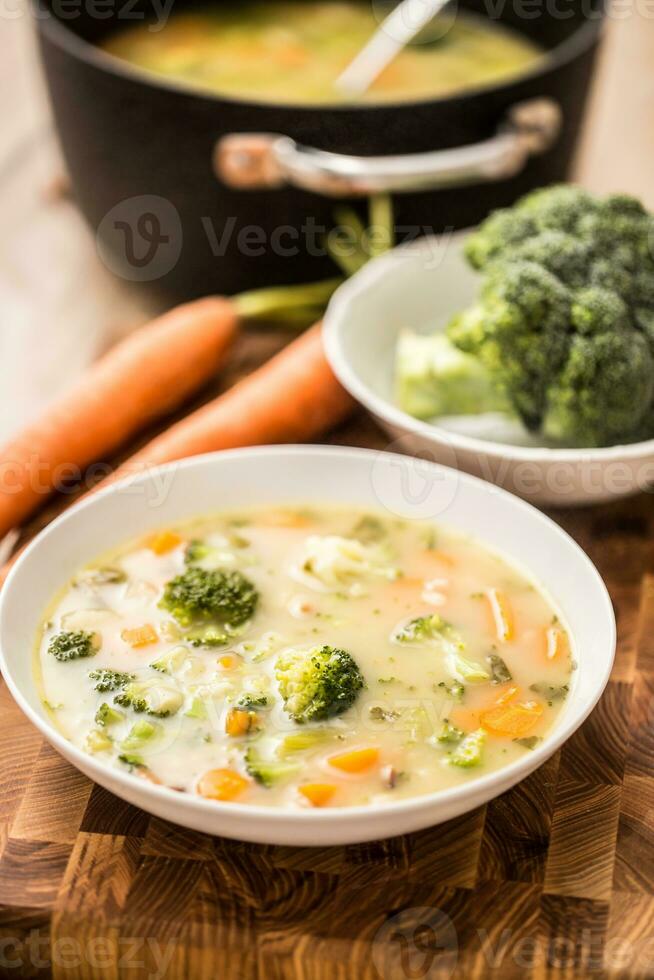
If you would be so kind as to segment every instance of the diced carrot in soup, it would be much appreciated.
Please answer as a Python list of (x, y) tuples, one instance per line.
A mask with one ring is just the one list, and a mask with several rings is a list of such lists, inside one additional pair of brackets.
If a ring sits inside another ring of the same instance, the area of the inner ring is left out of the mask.
[(437, 549), (433, 550), (424, 551), (423, 556), (425, 560), (443, 565), (448, 569), (453, 569), (456, 565), (456, 559), (451, 555)]
[(321, 807), (326, 805), (333, 797), (336, 791), (336, 786), (332, 784), (319, 783), (303, 784), (298, 787), (298, 792), (310, 802), (315, 807)]
[(480, 713), (480, 723), (483, 728), (497, 735), (511, 737), (521, 737), (530, 733), (539, 721), (543, 713), (543, 706), (534, 700), (521, 703), (512, 702), (501, 704)]
[(330, 757), (328, 761), (331, 766), (348, 773), (358, 773), (370, 768), (378, 762), (379, 756), (379, 750), (375, 748), (366, 748), (343, 753), (336, 755)]
[(246, 734), (258, 728), (258, 717), (256, 712), (236, 708), (229, 711), (226, 719), (225, 728), (226, 733), (232, 737), (238, 737)]
[(151, 624), (146, 624), (140, 627), (122, 630), (121, 635), (122, 639), (133, 648), (138, 648), (157, 643), (159, 639), (157, 632)]
[(178, 534), (172, 531), (163, 531), (154, 535), (148, 542), (148, 547), (157, 555), (163, 555), (177, 548), (182, 543), (182, 537)]
[(235, 799), (243, 793), (250, 786), (250, 781), (235, 771), (227, 768), (217, 768), (206, 772), (201, 778), (197, 786), (198, 794), (208, 799), (223, 801), (230, 801)]

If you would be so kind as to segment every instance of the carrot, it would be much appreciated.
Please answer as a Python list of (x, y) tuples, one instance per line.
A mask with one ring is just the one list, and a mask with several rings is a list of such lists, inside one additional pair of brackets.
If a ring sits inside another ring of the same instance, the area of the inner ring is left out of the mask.
[(354, 750), (342, 753), (329, 757), (328, 761), (330, 765), (345, 772), (352, 773), (356, 773), (361, 772), (371, 767), (378, 761), (379, 755), (379, 750), (375, 748), (368, 748), (366, 749)]
[(539, 720), (543, 712), (543, 705), (533, 700), (516, 703), (512, 699), (518, 691), (513, 686), (498, 698), (494, 706), (481, 712), (479, 716), (481, 726), (496, 735), (511, 737), (522, 737), (532, 730)]
[(229, 298), (213, 296), (180, 306), (149, 323), (112, 348), (32, 424), (0, 449), (2, 492), (0, 496), (0, 538), (30, 515), (64, 479), (77, 477), (85, 466), (112, 453), (145, 425), (173, 410), (215, 373), (243, 320), (277, 320), (287, 324), (312, 322), (342, 280), (332, 279), (320, 282), (258, 290)]
[(346, 418), (354, 408), (354, 401), (338, 383), (323, 353), (320, 325), (316, 325), (296, 339), (266, 363), (226, 392), (169, 429), (153, 440), (111, 475), (111, 482), (158, 465), (213, 451), (244, 446), (306, 441), (321, 434)]
[(168, 530), (159, 532), (150, 538), (147, 543), (148, 548), (155, 554), (159, 556), (165, 554), (179, 546), (182, 542), (181, 536), (174, 532)]
[(442, 551), (438, 550), (427, 549), (423, 554), (423, 557), (429, 561), (437, 562), (444, 565), (448, 568), (453, 568), (456, 564), (454, 557)]
[(337, 787), (332, 784), (313, 783), (311, 784), (305, 784), (298, 787), (298, 792), (304, 796), (314, 807), (321, 807), (326, 805), (331, 799), (335, 793)]
[(233, 770), (229, 769), (214, 769), (206, 772), (201, 778), (197, 787), (198, 794), (206, 798), (221, 801), (231, 801), (241, 794), (248, 788), (250, 781)]
[(480, 717), (485, 712), (506, 704), (514, 699), (520, 690), (517, 686), (509, 684), (501, 689), (492, 703), (489, 708), (479, 707), (475, 709), (466, 708), (462, 706), (457, 706), (451, 709), (449, 713), (449, 720), (457, 727), (467, 731), (474, 730), (480, 726)]
[[(148, 469), (153, 466), (220, 449), (269, 443), (304, 441), (320, 435), (343, 420), (354, 410), (355, 402), (337, 381), (323, 353), (320, 325), (316, 324), (242, 381), (157, 437), (99, 484), (98, 488)], [(20, 553), (16, 552), (0, 571), (0, 587)]]
[(542, 706), (534, 702), (528, 702), (521, 704), (513, 704), (497, 707), (481, 714), (480, 719), (482, 727), (498, 735), (514, 737), (522, 737), (531, 731), (540, 718), (543, 710)]
[(225, 724), (225, 730), (228, 735), (232, 737), (238, 737), (247, 734), (258, 727), (258, 719), (257, 712), (234, 708), (227, 713)]
[(130, 629), (124, 629), (121, 633), (121, 639), (133, 648), (138, 648), (157, 643), (159, 638), (154, 628), (149, 623), (142, 626)]
[(210, 297), (178, 307), (131, 334), (91, 366), (88, 371), (36, 420), (0, 449), (3, 472), (3, 491), (0, 495), (0, 538), (27, 518), (67, 474), (76, 474), (91, 462), (104, 458), (146, 425), (177, 407), (215, 373), (236, 333), (238, 322), (237, 310), (231, 301), (218, 297)]

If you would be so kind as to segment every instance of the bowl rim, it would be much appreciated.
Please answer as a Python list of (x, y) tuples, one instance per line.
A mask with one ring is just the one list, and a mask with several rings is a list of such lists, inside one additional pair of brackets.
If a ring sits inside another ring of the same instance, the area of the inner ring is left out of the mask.
[[(594, 588), (606, 620), (607, 666), (601, 678), (593, 677), (594, 692), (581, 712), (566, 713), (541, 745), (509, 765), (460, 785), (376, 807), (369, 805), (319, 809), (293, 810), (245, 803), (213, 801), (141, 780), (138, 784), (138, 796), (152, 802), (168, 800), (177, 807), (199, 814), (225, 814), (255, 823), (264, 819), (269, 825), (342, 824), (365, 822), (373, 814), (392, 824), (393, 817), (408, 813), (418, 814), (432, 809), (441, 802), (454, 804), (489, 790), (488, 799), (499, 784), (513, 785), (545, 762), (581, 725), (596, 705), (607, 684), (614, 663), (616, 640), (616, 621), (608, 590), (594, 564), (573, 538), (551, 519), (527, 502), (476, 477), (430, 461), (429, 467), (456, 474), (457, 480), (484, 492), (510, 499), (513, 506), (526, 513), (548, 533), (565, 542), (577, 552), (588, 573), (589, 587)], [(58, 516), (33, 539), (12, 568), (0, 593), (0, 670), (14, 699), (28, 719), (62, 755), (83, 772), (93, 772), (93, 780), (102, 784), (107, 775), (127, 794), (134, 793), (134, 777), (99, 762), (66, 739), (49, 720), (31, 707), (13, 675), (4, 650), (3, 638), (6, 607), (13, 599), (13, 584), (22, 567), (54, 531), (76, 520), (78, 514), (100, 505), (106, 497), (114, 496), (128, 485), (141, 485), (152, 479), (153, 473), (162, 474), (175, 468), (176, 472), (209, 466), (217, 459), (235, 462), (242, 458), (265, 458), (285, 456), (343, 456), (350, 459), (374, 457), (396, 462), (399, 454), (369, 449), (311, 444), (239, 448), (204, 454), (155, 468), (144, 474), (128, 477), (92, 494)], [(471, 801), (470, 810), (480, 804)]]
[[(578, 448), (536, 446), (522, 446), (483, 439), (445, 429), (437, 424), (415, 418), (372, 390), (361, 378), (346, 355), (342, 341), (343, 323), (351, 303), (371, 290), (380, 279), (388, 279), (403, 261), (409, 261), (429, 242), (441, 243), (445, 239), (457, 243), (463, 240), (473, 229), (460, 229), (448, 235), (427, 235), (395, 247), (384, 254), (371, 260), (335, 290), (323, 317), (323, 343), (326, 355), (332, 369), (343, 387), (363, 406), (390, 425), (403, 429), (430, 441), (500, 461), (504, 460), (537, 463), (585, 463), (635, 460), (654, 454), (654, 439), (605, 447)], [(439, 275), (437, 268), (429, 273)]]
[(84, 38), (74, 30), (74, 26), (63, 21), (52, 12), (49, 0), (31, 0), (30, 7), (38, 24), (38, 31), (70, 55), (97, 69), (151, 89), (161, 89), (182, 95), (247, 108), (299, 111), (327, 111), (342, 114), (364, 110), (409, 109), (472, 99), (491, 92), (506, 92), (517, 84), (536, 80), (550, 71), (557, 71), (585, 53), (601, 38), (606, 26), (607, 3), (601, 0), (592, 17), (586, 17), (568, 37), (537, 59), (535, 64), (498, 83), (488, 83), (443, 97), (367, 103), (344, 104), (337, 102), (315, 103), (265, 101), (204, 90), (187, 83), (150, 72), (105, 51), (97, 44)]

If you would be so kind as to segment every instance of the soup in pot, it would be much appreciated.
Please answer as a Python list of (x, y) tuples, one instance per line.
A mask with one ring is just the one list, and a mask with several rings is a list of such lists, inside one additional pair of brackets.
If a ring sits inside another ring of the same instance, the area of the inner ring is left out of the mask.
[[(343, 100), (335, 85), (336, 79), (380, 25), (370, 4), (349, 0), (320, 0), (308, 3), (297, 0), (253, 1), (230, 5), (216, 5), (173, 14), (164, 25), (140, 24), (117, 31), (103, 44), (104, 50), (144, 70), (221, 95), (282, 103), (327, 103)], [(418, 39), (404, 49), (376, 80), (364, 97), (367, 102), (436, 98), (504, 80), (531, 67), (543, 52), (533, 42), (495, 22), (459, 12), (453, 17), (443, 15)]]

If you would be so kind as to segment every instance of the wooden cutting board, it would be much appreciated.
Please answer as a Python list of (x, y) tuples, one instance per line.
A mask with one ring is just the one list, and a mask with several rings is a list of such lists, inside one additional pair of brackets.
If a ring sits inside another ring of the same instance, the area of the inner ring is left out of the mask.
[[(0, 977), (133, 978), (283, 980), (400, 980), (489, 977), (654, 977), (654, 565), (650, 495), (603, 507), (552, 514), (589, 554), (607, 582), (617, 612), (620, 638), (616, 665), (604, 697), (584, 726), (555, 757), (513, 790), (483, 808), (441, 826), (411, 835), (354, 846), (317, 849), (248, 845), (184, 830), (126, 804), (78, 773), (49, 747), (16, 707), (3, 684), (0, 693)], [(248, 370), (281, 343), (276, 336), (262, 334), (245, 338), (235, 352), (226, 382)], [(363, 415), (331, 438), (334, 442), (386, 448), (386, 437)]]

